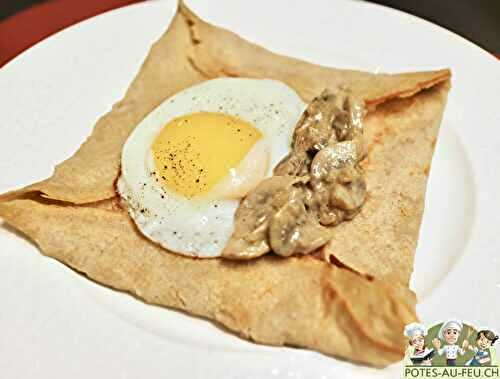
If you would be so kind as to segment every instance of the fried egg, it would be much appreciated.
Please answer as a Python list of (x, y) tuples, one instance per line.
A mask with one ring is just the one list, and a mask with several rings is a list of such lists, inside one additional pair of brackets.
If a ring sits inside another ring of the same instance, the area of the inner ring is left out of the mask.
[(219, 256), (233, 231), (235, 213), (241, 199), (265, 178), (271, 176), (273, 168), (289, 151), (294, 128), (306, 105), (292, 89), (279, 81), (236, 78), (223, 78), (207, 81), (189, 88), (164, 101), (137, 126), (124, 144), (121, 160), (121, 174), (117, 184), (117, 189), (131, 217), (143, 235), (172, 252), (190, 256), (205, 258)]

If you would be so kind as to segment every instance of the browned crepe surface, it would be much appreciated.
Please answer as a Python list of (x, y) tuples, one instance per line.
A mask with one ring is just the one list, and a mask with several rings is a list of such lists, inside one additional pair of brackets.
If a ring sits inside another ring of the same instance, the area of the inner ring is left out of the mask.
[[(59, 165), (51, 178), (19, 190), (0, 196), (0, 216), (35, 241), (44, 253), (106, 285), (133, 293), (147, 302), (182, 309), (217, 321), (246, 338), (267, 344), (301, 346), (380, 367), (402, 358), (406, 346), (402, 332), (405, 324), (416, 319), (414, 294), (407, 288), (422, 214), (427, 174), (449, 86), (445, 82), (450, 76), (449, 70), (393, 75), (381, 75), (322, 67), (274, 54), (227, 31), (203, 22), (182, 6), (167, 31), (153, 46), (141, 69), (122, 100), (98, 121), (92, 134), (73, 157)], [(217, 76), (240, 76), (278, 79), (293, 87), (306, 102), (327, 86), (348, 85), (371, 106), (372, 113), (366, 119), (366, 130), (369, 152), (365, 166), (369, 197), (361, 213), (353, 221), (340, 225), (335, 237), (327, 248), (340, 264), (336, 266), (308, 257), (283, 259), (275, 257), (265, 257), (249, 262), (230, 262), (218, 259), (200, 260), (178, 256), (165, 251), (143, 237), (117, 203), (114, 184), (119, 172), (121, 148), (130, 132), (140, 120), (166, 98), (191, 85)], [(394, 98), (407, 98), (380, 105), (375, 111), (375, 106)]]

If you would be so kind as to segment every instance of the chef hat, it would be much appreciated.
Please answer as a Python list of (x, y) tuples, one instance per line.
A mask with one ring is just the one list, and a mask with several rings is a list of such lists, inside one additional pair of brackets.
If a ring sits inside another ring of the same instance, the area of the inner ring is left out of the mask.
[(424, 325), (417, 323), (412, 323), (408, 325), (407, 324), (404, 330), (404, 335), (410, 339), (411, 340), (413, 340), (417, 335), (426, 336), (427, 334), (427, 329)]
[(457, 329), (460, 333), (463, 327), (462, 323), (460, 321), (452, 319), (445, 322), (441, 327), (439, 331), (438, 336), (440, 339), (444, 340), (444, 332), (448, 329)]

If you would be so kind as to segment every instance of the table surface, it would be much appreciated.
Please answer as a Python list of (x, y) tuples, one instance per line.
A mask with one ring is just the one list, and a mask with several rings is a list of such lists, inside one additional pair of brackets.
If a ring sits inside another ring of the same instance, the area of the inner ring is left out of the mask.
[(41, 2), (33, 6), (27, 8), (1, 21), (0, 22), (0, 67), (24, 51), (38, 42), (63, 29), (79, 22), (110, 10), (142, 1), (141, 0), (53, 0)]
[[(27, 0), (12, 2), (8, 0), (0, 0), (0, 19), (5, 15), (14, 11), (18, 12), (0, 21), (0, 68), (2, 66), (22, 52), (43, 39), (71, 25), (109, 10), (139, 2), (144, 0), (53, 0), (49, 1)], [(491, 46), (490, 50), (497, 53), (496, 57), (500, 58), (500, 45), (500, 21), (500, 0), (484, 0), (480, 4), (466, 0), (454, 0), (453, 5), (433, 2), (416, 2), (412, 1), (372, 0), (376, 2), (392, 6), (439, 23), (469, 37), (483, 46), (487, 44)]]

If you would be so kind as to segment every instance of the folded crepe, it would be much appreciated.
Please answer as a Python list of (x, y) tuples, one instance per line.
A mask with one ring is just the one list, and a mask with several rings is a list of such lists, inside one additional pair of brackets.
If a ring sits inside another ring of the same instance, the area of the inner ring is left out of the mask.
[[(272, 53), (228, 31), (204, 22), (181, 3), (168, 29), (152, 47), (140, 70), (121, 101), (97, 122), (91, 135), (71, 158), (57, 166), (52, 177), (24, 188), (0, 196), (0, 217), (34, 241), (45, 255), (56, 259), (102, 284), (131, 293), (149, 303), (175, 308), (214, 320), (245, 338), (265, 344), (298, 346), (376, 366), (383, 366), (401, 359), (405, 351), (404, 325), (416, 320), (414, 293), (408, 287), (423, 209), (426, 183), (440, 122), (449, 88), (449, 70), (391, 75), (328, 68)], [(305, 101), (309, 101), (326, 87), (333, 88), (345, 83), (357, 95), (364, 99), (370, 111), (365, 121), (365, 135), (369, 153), (363, 164), (368, 190), (368, 198), (360, 214), (353, 220), (337, 226), (335, 236), (323, 252), (332, 257), (331, 263), (308, 256), (288, 258), (266, 256), (245, 263), (218, 259), (194, 259), (170, 253), (142, 236), (120, 204), (115, 191), (115, 181), (119, 175), (121, 149), (130, 132), (150, 112), (166, 98), (191, 85), (219, 76), (234, 76), (277, 79), (292, 87)]]

